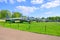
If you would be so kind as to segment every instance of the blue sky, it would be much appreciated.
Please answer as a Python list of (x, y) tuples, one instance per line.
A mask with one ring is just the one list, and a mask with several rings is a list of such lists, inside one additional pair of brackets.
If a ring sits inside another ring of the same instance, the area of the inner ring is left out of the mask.
[(60, 0), (0, 0), (0, 10), (10, 10), (12, 12), (17, 11), (21, 13), (26, 16), (39, 17), (43, 17), (56, 16), (60, 16)]

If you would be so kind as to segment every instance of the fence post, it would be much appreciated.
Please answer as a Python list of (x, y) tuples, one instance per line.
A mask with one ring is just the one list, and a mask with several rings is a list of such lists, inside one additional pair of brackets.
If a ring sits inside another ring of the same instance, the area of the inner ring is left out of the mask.
[(45, 34), (46, 32), (46, 24), (45, 26)]
[(18, 24), (18, 31), (19, 29), (19, 22)]
[(27, 29), (30, 30), (30, 26), (31, 28), (30, 24), (30, 22)]

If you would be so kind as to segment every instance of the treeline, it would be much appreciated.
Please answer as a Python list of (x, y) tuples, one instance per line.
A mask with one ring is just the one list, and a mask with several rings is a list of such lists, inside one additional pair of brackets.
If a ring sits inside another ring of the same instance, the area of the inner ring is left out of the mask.
[(50, 21), (56, 22), (60, 22), (60, 16), (56, 16), (54, 17), (48, 17), (46, 18)]
[(8, 10), (0, 10), (0, 19), (9, 18), (20, 18), (22, 15), (22, 13), (18, 12), (11, 12)]
[(54, 16), (56, 17), (51, 17), (43, 18), (45, 17), (40, 18), (36, 18), (34, 19), (38, 22), (60, 22), (60, 16)]
[(29, 19), (33, 21), (42, 22), (60, 22), (60, 16), (51, 17), (43, 18), (45, 17), (39, 18), (31, 17), (23, 16), (22, 13), (18, 12), (11, 12), (8, 10), (0, 10), (0, 19), (11, 18), (17, 18), (24, 17)]

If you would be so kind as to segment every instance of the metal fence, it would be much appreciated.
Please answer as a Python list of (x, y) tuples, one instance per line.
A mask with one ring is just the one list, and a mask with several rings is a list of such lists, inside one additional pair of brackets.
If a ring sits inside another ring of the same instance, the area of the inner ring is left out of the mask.
[(31, 24), (30, 24), (26, 22), (22, 23), (16, 22), (16, 23), (4, 22), (6, 21), (2, 22), (1, 20), (0, 25), (0, 26), (4, 27), (9, 28), (20, 30), (33, 32), (38, 33), (48, 34), (55, 35), (59, 35), (60, 37), (60, 30), (59, 32), (60, 28), (60, 23), (58, 22), (49, 22), (51, 23), (47, 22), (37, 22), (39, 23), (35, 22), (31, 22)]

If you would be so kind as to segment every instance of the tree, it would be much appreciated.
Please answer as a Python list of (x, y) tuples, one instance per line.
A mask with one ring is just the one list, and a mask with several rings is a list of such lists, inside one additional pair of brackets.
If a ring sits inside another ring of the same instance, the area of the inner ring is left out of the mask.
[(45, 22), (46, 20), (45, 16), (44, 18), (43, 16), (41, 19), (42, 22)]
[(1, 17), (1, 10), (0, 12), (0, 19)]
[(47, 19), (51, 22), (55, 22), (55, 17), (48, 17)]
[(45, 19), (43, 16), (41, 19)]
[(14, 12), (12, 15), (12, 18), (19, 18), (23, 15), (22, 14), (18, 12)]
[(11, 12), (8, 10), (1, 10), (0, 13), (0, 18), (7, 18), (7, 16), (11, 17)]
[(60, 22), (60, 17), (58, 16), (56, 16), (55, 19), (57, 22)]
[(51, 21), (56, 22), (60, 20), (60, 17), (56, 16), (57, 17), (50, 17), (46, 18), (49, 19)]

